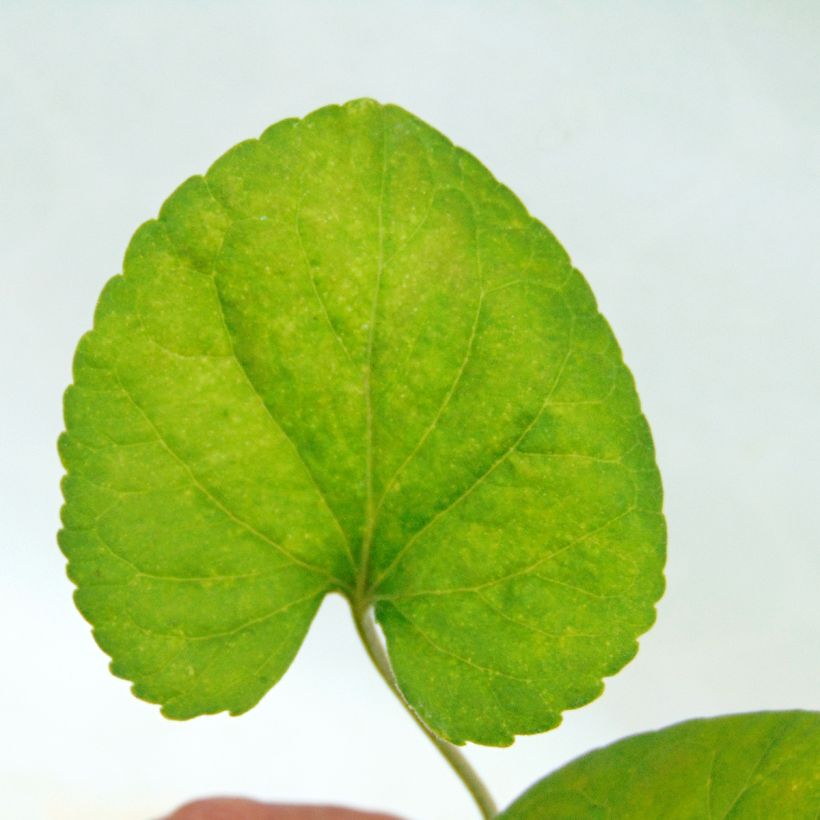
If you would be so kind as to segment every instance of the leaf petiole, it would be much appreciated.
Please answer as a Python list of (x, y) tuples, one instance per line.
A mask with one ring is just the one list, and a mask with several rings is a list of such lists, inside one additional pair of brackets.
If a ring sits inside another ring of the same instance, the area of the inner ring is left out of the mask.
[(486, 786), (468, 760), (456, 747), (435, 735), (409, 705), (403, 696), (396, 683), (389, 660), (376, 627), (371, 608), (357, 609), (351, 601), (351, 608), (356, 629), (368, 655), (384, 681), (408, 713), (445, 759), (464, 785), (474, 800), (483, 818), (489, 820), (497, 815), (497, 807)]

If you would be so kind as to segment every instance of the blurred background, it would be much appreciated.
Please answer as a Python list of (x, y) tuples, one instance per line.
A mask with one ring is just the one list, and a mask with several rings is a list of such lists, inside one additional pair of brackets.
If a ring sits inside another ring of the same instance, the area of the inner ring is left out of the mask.
[(278, 120), (365, 94), (405, 106), (475, 154), (553, 230), (588, 278), (633, 370), (654, 434), (665, 485), (670, 534), (667, 595), (637, 657), (594, 704), (566, 715), (561, 728), (503, 749), (466, 749), (502, 806), (542, 774), (594, 746), (690, 717), (759, 709), (819, 706), (818, 599), (820, 338), (820, 4), (807, 2), (575, 2), (447, 0), (317, 2), (19, 2), (4, 0), (0, 14), (0, 510), (2, 524), (0, 727), (0, 815), (18, 820), (150, 820), (191, 797), (222, 793), (291, 801), (331, 801), (439, 820), (474, 816), (467, 794), (370, 668), (341, 599), (327, 599), (291, 671), (257, 708), (239, 719), (223, 715), (174, 724), (131, 696), (126, 682), (113, 678), (74, 605), (56, 540), (61, 469), (55, 447), (75, 343), (90, 326), (97, 293), (119, 266), (129, 237), (183, 179), (204, 169), (227, 148)]

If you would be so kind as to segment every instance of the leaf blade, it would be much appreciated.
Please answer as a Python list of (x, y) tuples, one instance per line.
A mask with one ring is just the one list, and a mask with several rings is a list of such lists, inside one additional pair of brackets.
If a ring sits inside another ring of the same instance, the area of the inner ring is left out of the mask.
[(505, 820), (520, 820), (579, 817), (642, 818), (646, 817), (695, 818), (743, 818), (778, 817), (794, 819), (815, 817), (820, 800), (820, 713), (792, 711), (735, 715), (687, 721), (668, 728), (627, 738), (577, 759), (533, 786), (499, 816)]
[[(186, 181), (131, 241), (123, 271), (103, 293), (92, 332), (78, 347), (74, 384), (66, 394), (64, 549), (82, 610), (115, 658), (115, 670), (134, 680), (164, 651), (134, 637), (124, 614), (167, 634), (156, 614), (189, 637), (219, 630), (206, 610), (222, 612), (224, 645), (193, 669), (200, 696), (171, 661), (162, 693), (136, 679), (136, 693), (175, 702), (178, 716), (243, 707), (253, 698), (232, 694), (230, 664), (253, 670), (234, 653), (231, 628), (282, 607), (285, 652), (268, 682), (285, 671), (323, 594), (338, 590), (359, 607), (375, 603), (400, 688), (431, 729), (451, 740), (504, 745), (516, 734), (542, 731), (601, 692), (601, 677), (615, 672), (635, 654), (637, 636), (651, 625), (662, 588), (665, 536), (652, 440), (617, 345), (587, 286), (553, 236), (472, 157), (403, 109), (364, 100), (321, 109), (302, 120), (287, 120), (229, 151), (203, 176)], [(210, 598), (185, 591), (186, 607), (162, 607), (146, 586), (151, 575), (227, 583)], [(103, 589), (124, 581), (134, 586), (125, 597)], [(289, 580), (261, 589), (261, 576)], [(268, 633), (247, 652), (256, 658)]]

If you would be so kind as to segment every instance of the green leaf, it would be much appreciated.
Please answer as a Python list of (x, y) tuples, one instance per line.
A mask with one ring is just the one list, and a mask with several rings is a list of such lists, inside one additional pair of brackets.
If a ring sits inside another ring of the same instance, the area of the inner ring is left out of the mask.
[(500, 820), (624, 819), (713, 820), (720, 818), (777, 818), (781, 820), (816, 820), (820, 802), (820, 713), (795, 711), (754, 713), (688, 721), (671, 727), (631, 737), (587, 754), (540, 781), (500, 815)]
[(436, 733), (452, 741), (501, 745), (557, 725), (562, 710), (583, 705), (601, 694), (601, 677), (616, 673), (637, 651), (636, 637), (650, 627), (663, 586), (664, 537), (660, 485), (649, 431), (617, 345), (586, 284), (554, 237), (477, 160), (401, 108), (360, 100), (273, 125), (260, 139), (243, 142), (177, 190), (130, 242), (122, 272), (103, 289), (92, 332), (77, 347), (74, 384), (66, 392), (62, 457), (66, 466), (63, 546), (80, 608), (117, 674), (134, 682), (134, 692), (174, 718), (250, 709), (281, 676), (293, 658), (324, 595), (335, 590), (348, 597), (357, 613), (374, 604), (399, 685), (409, 703)]

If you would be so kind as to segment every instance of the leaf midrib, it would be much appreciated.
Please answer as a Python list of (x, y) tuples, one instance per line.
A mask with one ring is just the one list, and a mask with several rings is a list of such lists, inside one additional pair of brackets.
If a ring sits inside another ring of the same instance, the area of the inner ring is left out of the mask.
[(377, 512), (374, 500), (373, 473), (373, 433), (374, 427), (373, 418), (372, 370), (375, 329), (384, 263), (384, 221), (383, 216), (385, 187), (387, 171), (387, 132), (383, 107), (381, 113), (382, 139), (382, 162), (379, 198), (377, 213), (378, 221), (378, 247), (375, 283), (370, 315), (364, 385), (366, 408), (366, 453), (365, 476), (366, 487), (365, 522), (359, 559), (360, 564), (356, 582), (354, 601), (354, 608), (360, 612), (364, 611), (369, 604), (367, 592), (370, 560)]

